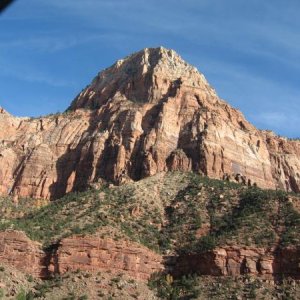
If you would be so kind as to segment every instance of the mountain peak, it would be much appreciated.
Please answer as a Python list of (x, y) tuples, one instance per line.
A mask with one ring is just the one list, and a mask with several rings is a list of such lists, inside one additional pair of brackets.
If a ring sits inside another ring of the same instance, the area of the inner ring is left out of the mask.
[(140, 63), (143, 65), (147, 65), (150, 67), (154, 67), (158, 65), (166, 66), (166, 67), (170, 65), (175, 66), (183, 66), (192, 68), (196, 69), (183, 60), (180, 56), (175, 50), (165, 48), (161, 46), (162, 47), (150, 48), (145, 48), (137, 52), (130, 55), (123, 59), (120, 60), (115, 64), (120, 65), (124, 63), (133, 64)]
[[(220, 99), (199, 72), (185, 61), (174, 51), (163, 48), (146, 48), (119, 61), (109, 68), (99, 73), (92, 83), (76, 98), (71, 107), (74, 111), (69, 114), (56, 115), (37, 119), (25, 119), (10, 117), (0, 112), (0, 195), (13, 195), (17, 197), (28, 197), (56, 199), (71, 191), (83, 190), (93, 184), (98, 185), (105, 181), (119, 184), (169, 171), (192, 171), (206, 175), (211, 178), (224, 179), (271, 189), (284, 189), (288, 191), (300, 192), (300, 142), (292, 142), (257, 129), (247, 121), (241, 113)], [(80, 108), (94, 109), (85, 111)]]
[(156, 48), (146, 48), (122, 59), (118, 60), (115, 64), (101, 72), (97, 76), (89, 86), (78, 95), (71, 105), (70, 109), (85, 108), (99, 108), (110, 99), (117, 97), (122, 97), (134, 102), (141, 103), (156, 103), (163, 99), (169, 91), (171, 87), (179, 83), (214, 93), (213, 89), (209, 85), (204, 76), (193, 66), (189, 64), (184, 60), (173, 50), (162, 47)]

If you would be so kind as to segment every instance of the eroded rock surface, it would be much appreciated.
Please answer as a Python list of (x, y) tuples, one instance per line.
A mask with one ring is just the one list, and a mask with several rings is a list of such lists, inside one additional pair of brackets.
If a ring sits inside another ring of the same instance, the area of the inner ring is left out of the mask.
[(217, 248), (211, 251), (206, 252), (202, 254), (187, 255), (179, 258), (174, 271), (176, 275), (187, 274), (188, 272), (197, 273), (201, 275), (224, 276), (238, 276), (246, 274), (268, 278), (288, 276), (299, 280), (300, 268), (299, 264), (300, 260), (300, 249), (296, 247), (290, 247), (274, 249), (275, 248), (269, 249), (250, 247), (237, 247), (225, 247)]
[(6, 231), (4, 232), (0, 232), (0, 262), (6, 264), (16, 267), (19, 270), (37, 277), (46, 277), (47, 273), (46, 261), (46, 257), (44, 252), (40, 243), (30, 240), (26, 235), (26, 234), (20, 231)]
[(251, 185), (255, 184), (264, 188), (280, 188), (299, 193), (300, 187), (300, 142), (277, 137), (273, 133), (258, 130), (247, 121), (241, 113), (219, 98), (214, 90), (209, 85), (203, 75), (183, 60), (174, 51), (161, 48), (145, 49), (126, 58), (100, 73), (87, 88), (82, 91), (71, 105), (68, 113), (35, 119), (16, 118), (1, 110), (0, 115), (0, 191), (2, 195), (12, 194), (22, 197), (29, 196), (39, 198), (55, 199), (71, 191), (84, 189), (90, 184), (103, 179), (119, 184), (130, 179), (136, 180), (164, 171), (182, 170), (200, 172), (214, 178), (236, 180)]
[(50, 246), (47, 250), (43, 250), (42, 245), (29, 239), (24, 232), (11, 230), (9, 231), (0, 232), (0, 263), (11, 265), (19, 270), (37, 277), (45, 278), (55, 274), (63, 274), (69, 271), (74, 271), (78, 270), (95, 272), (108, 271), (116, 274), (123, 273), (136, 279), (145, 280), (149, 278), (152, 273), (163, 270), (162, 257), (147, 248), (132, 242), (122, 240), (116, 241), (109, 239), (103, 239), (96, 236), (75, 236), (61, 240), (59, 244)]
[(116, 274), (122, 273), (139, 280), (147, 280), (155, 272), (170, 272), (176, 276), (196, 273), (200, 275), (223, 276), (238, 276), (246, 274), (268, 278), (276, 278), (284, 276), (300, 279), (300, 251), (299, 247), (274, 248), (270, 249), (251, 247), (233, 246), (221, 247), (204, 253), (178, 256), (162, 256), (136, 243), (123, 240), (117, 241), (107, 238), (101, 238), (97, 235), (75, 236), (63, 239), (56, 245), (51, 246), (46, 250), (42, 250), (42, 245), (29, 239), (22, 231), (10, 231), (0, 232), (0, 263), (10, 265), (19, 270), (37, 277), (44, 278), (57, 274), (63, 274), (67, 272), (80, 270), (95, 273), (106, 271)]
[(149, 278), (151, 274), (163, 270), (162, 257), (159, 255), (142, 246), (135, 243), (124, 241), (116, 241), (109, 239), (98, 238), (95, 236), (86, 236), (84, 237), (73, 237), (62, 240), (58, 248), (57, 255), (57, 262), (59, 273), (63, 274), (68, 271), (84, 270), (93, 272), (104, 271), (110, 271), (113, 273), (124, 273), (137, 279), (145, 280)]

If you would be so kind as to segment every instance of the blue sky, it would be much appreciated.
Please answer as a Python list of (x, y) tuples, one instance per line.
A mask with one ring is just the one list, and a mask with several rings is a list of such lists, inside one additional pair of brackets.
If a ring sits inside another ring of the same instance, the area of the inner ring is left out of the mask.
[(173, 49), (202, 72), (221, 97), (244, 113), (247, 119), (262, 129), (272, 129), (278, 134), (294, 137), (300, 136), (300, 0), (294, 0), (163, 0), (18, 0), (0, 15), (0, 105), (13, 114), (21, 116), (35, 116), (64, 110), (80, 90), (85, 87), (100, 70), (111, 65), (118, 59), (146, 47), (162, 46)]

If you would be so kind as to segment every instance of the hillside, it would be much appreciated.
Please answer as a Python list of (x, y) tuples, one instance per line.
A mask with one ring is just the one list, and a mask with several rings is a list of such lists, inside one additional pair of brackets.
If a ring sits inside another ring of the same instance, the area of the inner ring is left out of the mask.
[[(14, 231), (6, 231), (5, 241), (12, 254), (15, 250), (15, 239), (25, 244), (28, 257), (39, 256), (38, 262), (34, 259), (28, 267), (23, 267), (23, 272), (49, 277), (60, 275), (59, 283), (64, 291), (70, 291), (68, 279), (70, 275), (72, 279), (80, 269), (88, 274), (85, 280), (89, 281), (99, 272), (114, 279), (119, 274), (128, 275), (144, 287), (152, 296), (168, 299), (172, 293), (177, 294), (178, 299), (185, 294), (193, 293), (204, 300), (207, 294), (212, 299), (226, 299), (215, 291), (214, 285), (226, 286), (228, 293), (246, 295), (255, 293), (276, 296), (278, 289), (296, 299), (299, 294), (298, 280), (299, 276), (298, 262), (300, 251), (300, 196), (280, 191), (264, 190), (224, 181), (215, 180), (191, 173), (172, 172), (158, 174), (135, 183), (128, 183), (121, 186), (106, 185), (79, 193), (70, 194), (54, 202), (34, 207), (35, 200), (26, 199), (17, 206), (5, 198), (1, 200), (7, 205), (2, 211), (1, 230), (20, 230), (39, 243), (35, 244), (21, 235), (12, 235)], [(24, 259), (15, 255), (12, 261), (0, 252), (0, 257), (7, 264), (18, 266), (18, 260)], [(229, 275), (240, 279), (223, 279), (210, 276)], [(51, 290), (55, 289), (50, 280), (50, 287), (44, 292), (51, 299)], [(105, 262), (100, 263), (106, 255), (107, 248), (111, 257)], [(170, 283), (165, 275), (155, 275), (155, 269), (157, 274), (163, 272), (173, 279)], [(153, 292), (148, 291), (144, 279), (148, 280)], [(201, 293), (196, 292), (194, 285), (199, 285)], [(112, 286), (108, 284), (108, 290), (105, 295), (110, 294)], [(89, 294), (90, 299), (97, 299), (95, 295)], [(188, 277), (191, 273), (201, 277)], [(274, 279), (278, 287), (270, 284)], [(136, 299), (148, 299), (141, 295)], [(187, 281), (182, 288), (182, 279)], [(294, 282), (290, 287), (287, 280)], [(136, 262), (136, 254), (140, 259)], [(132, 299), (129, 294), (126, 299)]]
[(300, 299), (300, 141), (277, 136), (272, 132), (259, 130), (247, 121), (241, 113), (222, 100), (200, 72), (181, 58), (176, 52), (161, 47), (144, 49), (121, 60), (98, 74), (95, 78), (74, 100), (64, 113), (35, 118), (17, 118), (0, 108), (0, 299), (143, 299)]
[[(264, 247), (300, 245), (299, 228), (300, 206), (299, 197), (282, 191), (263, 190), (258, 188), (248, 188), (240, 184), (216, 180), (190, 173), (175, 172), (175, 173), (161, 173), (135, 183), (128, 183), (121, 186), (113, 186), (105, 185), (98, 189), (92, 189), (79, 193), (72, 193), (47, 205), (35, 208), (36, 200), (25, 199), (16, 206), (6, 198), (2, 198), (2, 229), (13, 229), (25, 231), (29, 237), (42, 243), (46, 246), (62, 238), (75, 234), (93, 234), (101, 229), (101, 235), (119, 238), (127, 238), (138, 242), (159, 253), (172, 253), (193, 252), (193, 246), (197, 252), (202, 246), (208, 247), (205, 242), (212, 242), (211, 246), (236, 245)], [(205, 237), (203, 245), (195, 243), (199, 237)]]

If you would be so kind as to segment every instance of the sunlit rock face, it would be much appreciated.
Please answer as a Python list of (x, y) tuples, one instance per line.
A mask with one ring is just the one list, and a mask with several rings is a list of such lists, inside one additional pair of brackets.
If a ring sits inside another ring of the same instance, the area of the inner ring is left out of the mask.
[(92, 183), (103, 179), (118, 184), (131, 180), (136, 180), (164, 171), (178, 170), (199, 172), (214, 178), (236, 180), (251, 185), (255, 184), (264, 188), (279, 188), (296, 192), (300, 192), (300, 142), (277, 137), (270, 132), (258, 130), (245, 119), (241, 112), (233, 108), (219, 98), (201, 73), (194, 67), (189, 65), (175, 51), (162, 48), (147, 48), (122, 60), (100, 73), (74, 100), (66, 113), (34, 119), (13, 117), (1, 109), (0, 114), (0, 193), (4, 195), (11, 194), (17, 197), (31, 197), (53, 199), (58, 198), (71, 191), (85, 189)]

